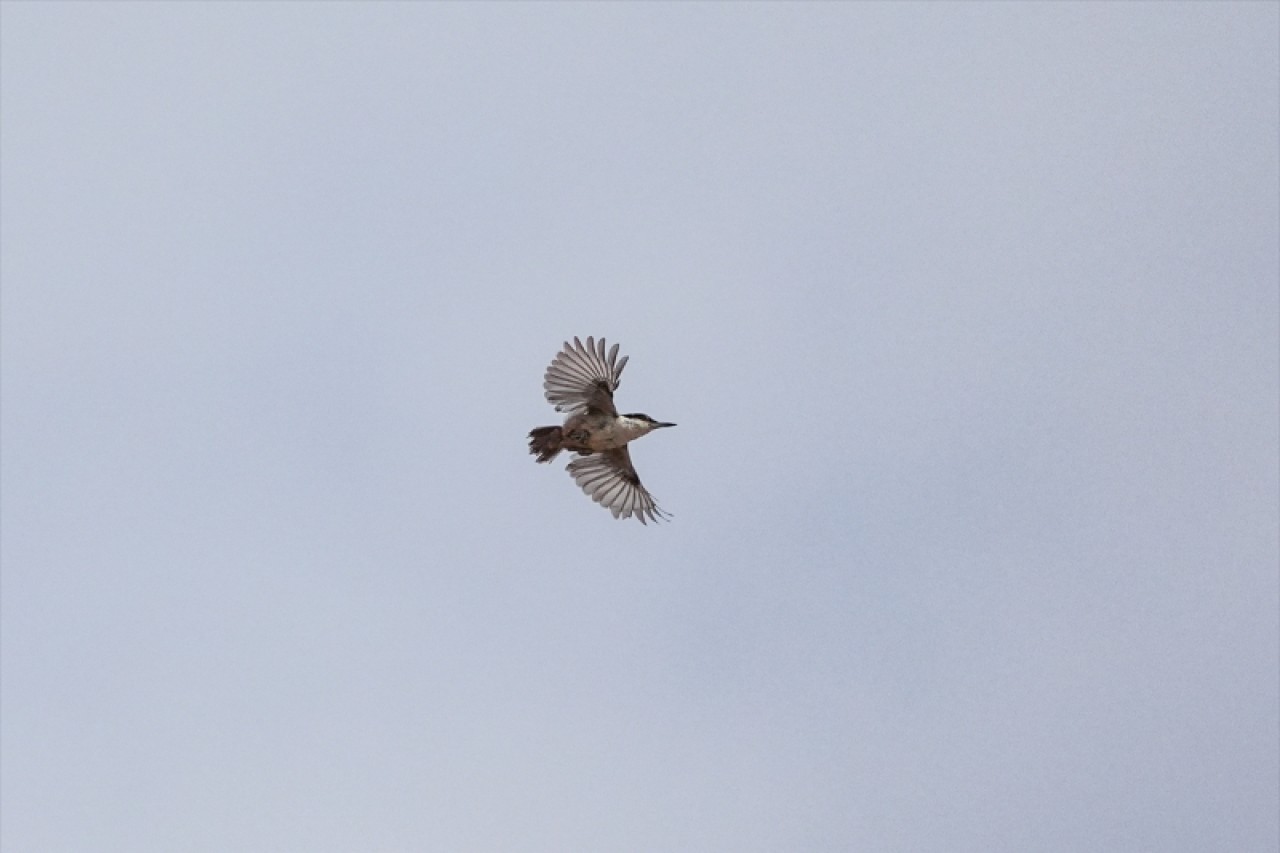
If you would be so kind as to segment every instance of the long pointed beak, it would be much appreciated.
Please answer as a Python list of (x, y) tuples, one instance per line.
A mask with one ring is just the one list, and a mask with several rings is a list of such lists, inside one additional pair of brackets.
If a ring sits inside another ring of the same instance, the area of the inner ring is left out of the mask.
[(673, 427), (678, 425), (674, 423), (663, 422), (655, 424), (655, 428), (669, 427)]

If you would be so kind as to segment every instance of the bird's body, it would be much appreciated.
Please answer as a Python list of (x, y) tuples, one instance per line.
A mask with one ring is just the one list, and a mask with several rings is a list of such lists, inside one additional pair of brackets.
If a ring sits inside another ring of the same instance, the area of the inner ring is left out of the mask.
[(646, 434), (655, 427), (652, 423), (624, 415), (610, 416), (601, 412), (594, 412), (590, 414), (573, 415), (567, 418), (562, 429), (566, 440), (561, 444), (565, 449), (583, 453), (611, 450), (623, 447), (629, 442)]
[(562, 426), (538, 427), (531, 431), (529, 445), (538, 462), (549, 462), (563, 449), (578, 455), (566, 468), (587, 494), (619, 518), (637, 517), (642, 523), (666, 517), (639, 479), (631, 462), (627, 444), (655, 429), (676, 425), (657, 421), (644, 414), (618, 414), (612, 399), (628, 357), (617, 360), (617, 343), (606, 353), (606, 342), (589, 337), (585, 346), (577, 337), (571, 346), (568, 342), (546, 370), (544, 385), (546, 397), (558, 411), (569, 414)]

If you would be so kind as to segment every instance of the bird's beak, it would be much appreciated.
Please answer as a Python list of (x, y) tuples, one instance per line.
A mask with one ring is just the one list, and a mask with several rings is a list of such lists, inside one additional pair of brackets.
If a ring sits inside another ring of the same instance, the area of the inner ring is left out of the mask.
[(655, 424), (655, 428), (669, 427), (673, 427), (678, 424), (673, 423), (664, 422)]

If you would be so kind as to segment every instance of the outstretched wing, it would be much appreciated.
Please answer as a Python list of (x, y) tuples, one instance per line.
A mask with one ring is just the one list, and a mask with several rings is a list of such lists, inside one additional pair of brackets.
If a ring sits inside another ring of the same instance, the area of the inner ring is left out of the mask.
[(593, 337), (588, 337), (585, 347), (576, 336), (572, 345), (566, 342), (562, 351), (557, 354), (547, 369), (544, 378), (544, 387), (547, 400), (560, 412), (576, 414), (597, 410), (610, 415), (617, 414), (612, 398), (614, 390), (618, 387), (621, 373), (629, 357), (616, 358), (620, 345), (616, 344), (606, 352), (606, 341), (602, 337), (597, 344)]
[(655, 521), (671, 517), (656, 506), (655, 500), (642, 485), (631, 462), (626, 446), (616, 449), (575, 458), (566, 468), (581, 488), (595, 501), (611, 511), (615, 518), (623, 519), (635, 516), (645, 525), (649, 519)]

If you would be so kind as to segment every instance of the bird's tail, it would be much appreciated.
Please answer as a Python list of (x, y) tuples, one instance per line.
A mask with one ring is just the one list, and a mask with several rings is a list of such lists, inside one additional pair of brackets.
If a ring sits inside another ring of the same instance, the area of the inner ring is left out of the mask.
[(529, 435), (529, 443), (530, 453), (537, 456), (536, 461), (540, 463), (551, 462), (561, 450), (563, 437), (562, 428), (557, 426), (534, 428)]

